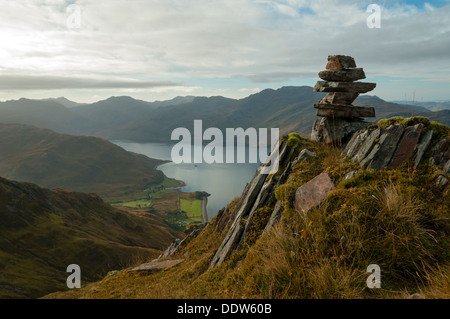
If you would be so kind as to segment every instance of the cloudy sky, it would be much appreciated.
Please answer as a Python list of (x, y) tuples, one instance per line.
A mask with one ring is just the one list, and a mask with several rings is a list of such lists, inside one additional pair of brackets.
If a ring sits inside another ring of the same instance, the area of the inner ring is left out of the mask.
[[(240, 98), (267, 88), (277, 88), (289, 85), (314, 85), (318, 78), (317, 73), (325, 67), (328, 54), (341, 54), (354, 56), (358, 66), (364, 68), (368, 81), (377, 83), (377, 88), (371, 92), (386, 100), (441, 100), (450, 100), (450, 1), (372, 0), (182, 0), (1, 0), (0, 21), (0, 100), (56, 97), (63, 96), (78, 102), (92, 102), (112, 96), (126, 95), (149, 101), (169, 99), (181, 95), (223, 96)], [(380, 28), (368, 28), (367, 21), (374, 12), (367, 12), (368, 4), (377, 4), (381, 9)]]

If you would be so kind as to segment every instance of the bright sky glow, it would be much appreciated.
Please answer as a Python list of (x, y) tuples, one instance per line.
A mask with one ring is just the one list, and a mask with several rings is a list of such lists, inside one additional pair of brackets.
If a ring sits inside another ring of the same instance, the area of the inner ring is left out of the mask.
[[(181, 95), (221, 95), (234, 98), (240, 98), (267, 88), (277, 88), (288, 85), (314, 85), (318, 78), (317, 73), (325, 68), (328, 54), (342, 54), (354, 56), (358, 66), (364, 68), (368, 81), (377, 82), (377, 88), (370, 93), (387, 100), (412, 99), (413, 91), (417, 100), (450, 100), (450, 1), (411, 1), (277, 0), (90, 0), (65, 1), (61, 0), (2, 0), (0, 6), (0, 100), (27, 98), (65, 97), (80, 102), (92, 102), (112, 96), (126, 95), (149, 101), (169, 99)], [(381, 29), (368, 29), (366, 22), (371, 13), (365, 11), (371, 2), (381, 6)], [(80, 28), (73, 28), (75, 22), (80, 22)]]

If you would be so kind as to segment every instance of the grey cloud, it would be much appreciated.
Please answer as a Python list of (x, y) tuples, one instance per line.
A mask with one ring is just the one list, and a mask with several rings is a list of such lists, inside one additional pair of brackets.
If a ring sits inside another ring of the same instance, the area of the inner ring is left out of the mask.
[(297, 78), (312, 78), (317, 77), (317, 72), (271, 72), (267, 73), (262, 73), (246, 76), (247, 79), (253, 83), (266, 83), (281, 82), (286, 81)]
[(54, 76), (6, 75), (0, 76), (0, 90), (43, 90), (66, 89), (136, 89), (162, 87), (184, 86), (182, 84), (170, 81), (146, 81), (124, 80), (93, 79), (85, 78)]

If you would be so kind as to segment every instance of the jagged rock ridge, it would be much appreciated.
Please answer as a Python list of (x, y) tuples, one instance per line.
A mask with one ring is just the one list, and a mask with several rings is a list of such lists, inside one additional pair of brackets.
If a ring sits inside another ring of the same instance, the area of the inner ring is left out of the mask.
[[(447, 185), (450, 172), (450, 142), (448, 138), (438, 138), (428, 124), (418, 123), (414, 117), (410, 124), (373, 125), (368, 128), (357, 131), (343, 147), (341, 152), (342, 158), (346, 157), (355, 163), (359, 163), (360, 169), (351, 171), (343, 176), (342, 180), (350, 179), (363, 170), (367, 169), (380, 170), (387, 167), (395, 168), (409, 161), (415, 170), (420, 163), (427, 162), (438, 166), (444, 172), (435, 179), (435, 186), (440, 189)], [(300, 149), (289, 146), (288, 140), (282, 140), (280, 147), (280, 164), (278, 173), (273, 175), (261, 174), (261, 168), (268, 163), (262, 164), (250, 182), (245, 188), (235, 206), (230, 211), (228, 206), (219, 211), (212, 225), (219, 231), (228, 230), (223, 240), (212, 258), (209, 269), (226, 261), (233, 251), (243, 248), (246, 238), (253, 223), (253, 219), (258, 209), (269, 207), (272, 211), (263, 229), (261, 236), (271, 229), (280, 219), (284, 209), (282, 202), (275, 197), (275, 190), (291, 177), (292, 168), (300, 162), (316, 156), (316, 154), (306, 148)], [(322, 172), (298, 188), (296, 192), (293, 206), (298, 213), (307, 214), (310, 209), (316, 206), (334, 190), (334, 184), (326, 172)], [(184, 241), (177, 240), (168, 248), (162, 257), (170, 257), (180, 250)], [(207, 224), (195, 229), (187, 238), (196, 237)], [(294, 154), (299, 154), (295, 159)], [(417, 120), (422, 121), (422, 117)]]
[[(432, 142), (433, 130), (425, 129), (422, 123), (405, 127), (400, 124), (394, 124), (384, 127), (372, 127), (356, 132), (342, 150), (342, 156), (351, 158), (355, 162), (359, 162), (361, 169), (371, 169), (380, 170), (386, 167), (397, 167), (407, 160), (413, 158), (415, 169), (424, 159), (425, 154), (432, 154), (427, 160), (431, 163), (437, 165), (448, 173), (450, 169), (450, 141), (446, 138)], [(253, 216), (257, 209), (266, 206), (274, 207), (270, 218), (264, 230), (263, 234), (273, 227), (280, 218), (284, 208), (279, 200), (275, 200), (274, 193), (275, 189), (289, 178), (292, 166), (302, 160), (316, 155), (304, 148), (296, 160), (291, 161), (294, 149), (287, 148), (287, 143), (282, 143), (280, 157), (280, 169), (283, 173), (278, 177), (259, 174), (260, 168), (244, 190), (241, 197), (232, 214), (233, 218), (226, 224), (219, 225), (222, 229), (230, 226), (229, 230), (222, 243), (216, 252), (210, 264), (210, 268), (223, 262), (229, 257), (232, 251), (241, 248)], [(322, 199), (335, 188), (326, 171), (312, 180), (309, 192), (302, 189), (308, 182), (297, 190), (294, 206), (299, 213), (306, 213), (311, 208), (318, 205)], [(448, 176), (440, 175), (436, 180), (436, 187), (444, 187), (448, 181)], [(352, 171), (345, 175), (344, 180), (353, 177), (358, 171)], [(316, 196), (311, 196), (311, 192), (317, 192), (321, 194)], [(219, 219), (217, 226), (221, 223)], [(241, 222), (245, 220), (245, 225)]]

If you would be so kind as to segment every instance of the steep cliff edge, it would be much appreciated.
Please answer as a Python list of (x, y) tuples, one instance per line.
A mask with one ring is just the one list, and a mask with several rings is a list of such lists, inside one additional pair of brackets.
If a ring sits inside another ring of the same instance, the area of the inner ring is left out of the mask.
[[(450, 252), (449, 248), (450, 220), (449, 172), (450, 164), (450, 128), (422, 118), (397, 118), (383, 121), (355, 133), (344, 146), (337, 146), (309, 141), (293, 133), (280, 139), (280, 168), (276, 174), (268, 175), (257, 172), (240, 197), (235, 199), (195, 236), (189, 238), (162, 259), (184, 259), (180, 264), (161, 272), (133, 274), (123, 271), (85, 289), (47, 296), (51, 298), (79, 297), (88, 298), (251, 298), (408, 298), (412, 297), (435, 298), (449, 297)], [(367, 266), (377, 264), (381, 270), (381, 289), (370, 289), (367, 285)]]

